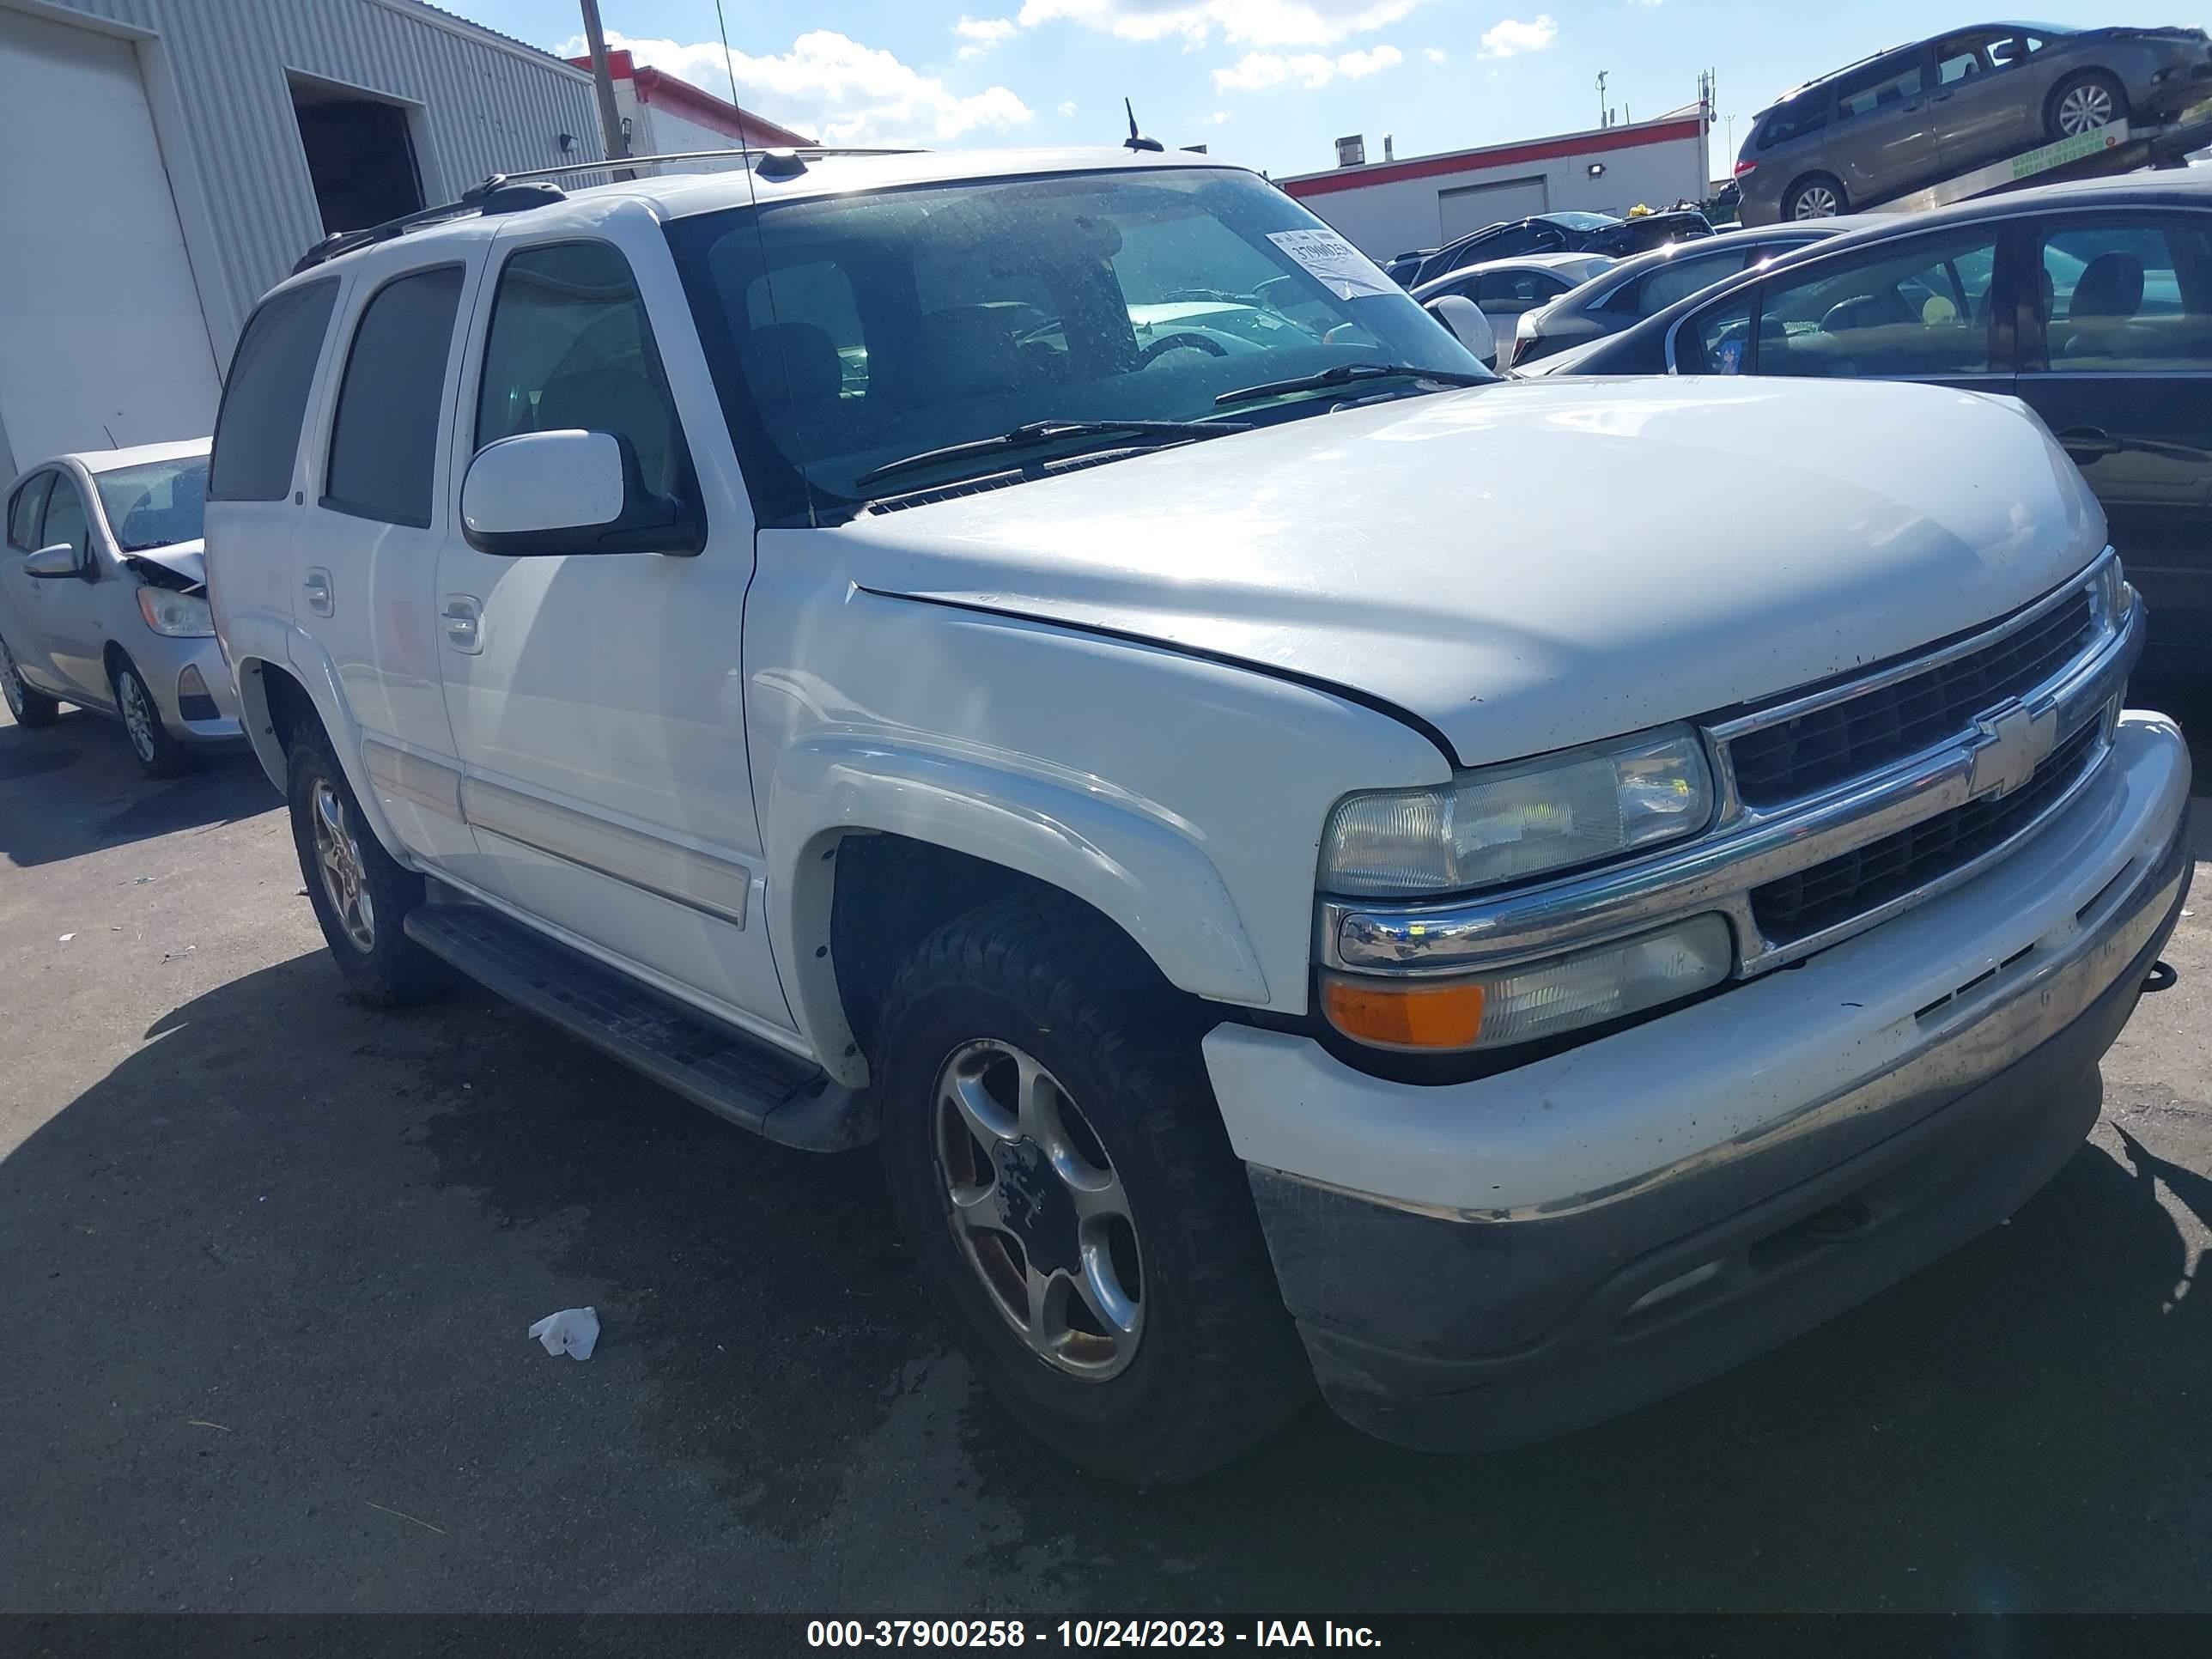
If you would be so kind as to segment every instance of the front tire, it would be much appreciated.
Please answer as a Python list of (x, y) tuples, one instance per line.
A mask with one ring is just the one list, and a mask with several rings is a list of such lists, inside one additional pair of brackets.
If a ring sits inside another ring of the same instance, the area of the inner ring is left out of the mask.
[(112, 688), (134, 756), (147, 775), (156, 780), (177, 777), (193, 768), (195, 757), (188, 746), (167, 730), (156, 702), (136, 665), (125, 656), (118, 658), (112, 674)]
[(26, 728), (48, 726), (58, 717), (60, 701), (33, 689), (21, 678), (20, 670), (3, 638), (0, 640), (0, 696), (3, 696), (15, 723)]
[(1298, 1408), (1312, 1386), (1302, 1349), (1278, 1291), (1243, 1168), (1231, 1148), (1203, 1071), (1194, 1024), (1120, 939), (1099, 941), (1094, 919), (1074, 906), (1024, 899), (996, 903), (945, 926), (898, 972), (884, 1006), (878, 1064), (886, 1177), (925, 1281), (978, 1372), (1022, 1425), (1075, 1463), (1136, 1486), (1187, 1482), (1225, 1463), (1273, 1433)]
[(392, 860), (369, 828), (323, 732), (312, 727), (296, 735), (289, 757), (288, 796), (295, 841), (305, 885), (331, 954), (356, 999), (374, 1006), (392, 1007), (425, 1000), (449, 988), (453, 971), (404, 934), (404, 918), (425, 901), (424, 879)]
[(1782, 206), (1782, 218), (1793, 221), (1832, 217), (1849, 211), (1848, 199), (1842, 184), (1830, 174), (1814, 173), (1796, 182), (1785, 195)]
[(2129, 108), (2125, 90), (2118, 80), (2104, 71), (2092, 70), (2072, 76), (2053, 91), (2046, 110), (2046, 131), (2052, 140), (2078, 136), (2127, 118)]

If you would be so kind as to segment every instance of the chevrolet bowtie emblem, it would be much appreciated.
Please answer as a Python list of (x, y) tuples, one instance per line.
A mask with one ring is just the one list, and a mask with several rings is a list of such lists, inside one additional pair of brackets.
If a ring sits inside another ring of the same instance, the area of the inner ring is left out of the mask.
[(2057, 721), (2054, 713), (2038, 721), (2025, 707), (2015, 704), (1976, 722), (1983, 738), (1974, 749), (1969, 794), (1973, 798), (2008, 793), (2027, 781), (2055, 744)]

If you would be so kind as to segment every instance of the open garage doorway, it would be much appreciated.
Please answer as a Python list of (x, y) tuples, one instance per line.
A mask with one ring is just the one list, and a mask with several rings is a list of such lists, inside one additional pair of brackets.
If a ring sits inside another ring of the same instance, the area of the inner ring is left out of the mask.
[(325, 233), (365, 228), (425, 206), (408, 106), (292, 72), (289, 76), (291, 97)]

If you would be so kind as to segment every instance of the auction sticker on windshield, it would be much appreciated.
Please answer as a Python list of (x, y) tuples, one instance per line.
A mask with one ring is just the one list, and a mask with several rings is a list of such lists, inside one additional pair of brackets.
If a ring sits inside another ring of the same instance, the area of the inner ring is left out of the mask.
[(1304, 229), (1271, 233), (1268, 238), (1340, 299), (1347, 300), (1370, 295), (1390, 295), (1400, 291), (1372, 263), (1336, 233), (1324, 229)]

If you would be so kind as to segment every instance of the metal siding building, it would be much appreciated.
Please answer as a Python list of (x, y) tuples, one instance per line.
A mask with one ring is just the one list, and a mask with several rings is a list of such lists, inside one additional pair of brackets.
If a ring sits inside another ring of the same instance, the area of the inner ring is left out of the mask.
[(1568, 209), (1622, 214), (1640, 203), (1656, 208), (1702, 199), (1708, 189), (1709, 115), (1702, 106), (1693, 106), (1653, 120), (1464, 151), (1350, 166), (1277, 180), (1279, 185), (1377, 262), (1413, 249), (1437, 246), (1491, 223)]
[[(589, 76), (561, 60), (416, 0), (0, 0), (0, 222), (11, 228), (0, 253), (0, 478), (53, 450), (204, 434), (213, 424), (208, 362), (220, 370), (254, 303), (325, 231), (327, 204), (310, 162), (303, 110), (310, 105), (374, 116), (392, 136), (385, 167), (430, 204), (450, 199), (487, 174), (604, 155)], [(148, 317), (180, 323), (186, 308), (198, 318), (204, 346), (179, 341), (179, 327), (147, 328)], [(58, 272), (115, 271), (114, 281), (57, 280)], [(84, 384), (54, 387), (62, 364)], [(149, 362), (156, 349), (173, 349), (177, 362)]]

